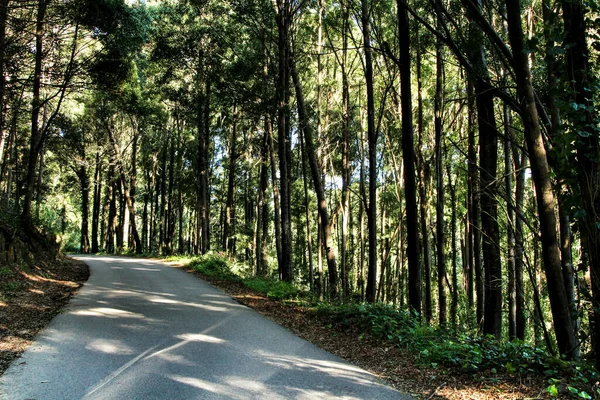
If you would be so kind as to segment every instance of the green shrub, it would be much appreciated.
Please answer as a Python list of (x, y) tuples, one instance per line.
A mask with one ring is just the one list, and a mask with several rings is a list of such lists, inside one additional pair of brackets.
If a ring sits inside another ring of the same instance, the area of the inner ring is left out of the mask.
[(269, 298), (277, 300), (283, 300), (293, 298), (298, 295), (298, 289), (290, 283), (285, 282), (268, 278), (253, 277), (244, 280), (244, 284), (249, 288), (265, 295)]
[(234, 273), (231, 268), (231, 265), (227, 258), (219, 254), (215, 254), (211, 253), (204, 256), (191, 262), (190, 267), (195, 270), (205, 275), (219, 279), (226, 280), (239, 281), (242, 279)]

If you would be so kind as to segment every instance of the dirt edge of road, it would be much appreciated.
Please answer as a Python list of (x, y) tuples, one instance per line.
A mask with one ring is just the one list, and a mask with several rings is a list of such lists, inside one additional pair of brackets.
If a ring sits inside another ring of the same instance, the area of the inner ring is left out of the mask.
[(68, 257), (61, 257), (56, 260), (33, 261), (32, 265), (11, 263), (0, 265), (0, 375), (2, 375), (13, 361), (18, 358), (33, 341), (34, 337), (59, 313), (77, 291), (89, 277), (89, 269), (86, 264)]

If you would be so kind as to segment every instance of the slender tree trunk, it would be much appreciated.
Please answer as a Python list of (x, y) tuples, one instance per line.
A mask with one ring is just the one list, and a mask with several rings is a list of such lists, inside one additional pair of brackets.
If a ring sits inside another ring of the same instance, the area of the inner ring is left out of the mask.
[(519, 95), (523, 100), (522, 116), (524, 127), (525, 139), (529, 153), (539, 215), (542, 250), (542, 255), (554, 323), (554, 328), (557, 342), (560, 353), (570, 358), (578, 345), (571, 322), (568, 299), (565, 291), (560, 258), (560, 253), (556, 228), (557, 224), (555, 213), (555, 199), (549, 174), (550, 172), (543, 142), (527, 55), (524, 44), (524, 36), (521, 24), (519, 0), (506, 0), (507, 17), (510, 40), (515, 62), (515, 73)]
[(229, 152), (229, 166), (227, 190), (227, 196), (225, 206), (225, 217), (223, 229), (223, 251), (227, 252), (231, 252), (231, 243), (229, 243), (229, 237), (232, 233), (231, 229), (233, 214), (233, 203), (236, 167), (237, 159), (237, 150), (236, 146), (237, 140), (237, 120), (238, 116), (237, 111), (237, 106), (233, 106), (232, 127)]
[[(5, 106), (6, 88), (5, 71), (6, 37), (8, 13), (8, 10), (11, 0), (0, 0), (0, 164), (4, 159), (4, 152), (6, 140), (8, 136), (4, 129), (5, 119)], [(0, 182), (2, 179), (4, 175), (0, 174)]]
[(114, 156), (112, 156), (107, 178), (107, 198), (109, 210), (108, 211), (108, 217), (106, 235), (106, 245), (105, 247), (108, 254), (115, 254), (115, 235), (118, 222), (117, 221), (117, 210), (116, 193), (115, 170), (115, 165)]
[(418, 29), (417, 32), (416, 65), (417, 74), (418, 88), (417, 98), (418, 100), (418, 118), (417, 122), (418, 142), (417, 146), (418, 150), (417, 157), (419, 178), (418, 180), (419, 202), (419, 219), (421, 236), (422, 256), (422, 266), (425, 282), (425, 296), (424, 308), (425, 320), (429, 325), (433, 317), (433, 313), (431, 283), (431, 251), (428, 230), (429, 219), (428, 196), (430, 187), (431, 171), (428, 161), (425, 160), (425, 150), (424, 141), (425, 131), (423, 117), (424, 112), (423, 107), (422, 68), (422, 64), (421, 60), (422, 56), (419, 40)]
[(81, 229), (80, 252), (83, 254), (87, 254), (90, 252), (89, 231), (89, 179), (86, 167), (83, 165), (79, 167), (78, 175), (80, 182), (82, 199), (81, 202), (81, 214), (82, 220), (81, 225)]
[(375, 106), (373, 82), (373, 69), (372, 52), (370, 32), (370, 19), (369, 4), (368, 0), (361, 0), (361, 16), (363, 35), (363, 41), (365, 57), (364, 65), (365, 67), (365, 76), (367, 95), (367, 127), (369, 174), (368, 200), (367, 217), (368, 242), (369, 248), (368, 269), (366, 293), (366, 300), (374, 303), (376, 294), (377, 268), (377, 140), (378, 136), (375, 127)]
[(92, 218), (91, 251), (93, 254), (98, 253), (99, 250), (98, 235), (100, 219), (101, 203), (101, 198), (102, 180), (101, 176), (102, 166), (100, 157), (100, 153), (99, 149), (96, 153), (95, 169), (94, 178), (94, 192), (93, 203)]
[(210, 246), (209, 229), (209, 221), (210, 217), (209, 206), (209, 148), (210, 134), (209, 130), (210, 112), (210, 84), (207, 79), (204, 92), (198, 96), (197, 115), (198, 151), (198, 190), (197, 233), (196, 238), (197, 244), (196, 249), (196, 253), (205, 254), (208, 250)]
[(306, 145), (306, 152), (317, 197), (319, 215), (322, 223), (329, 278), (329, 291), (332, 298), (338, 297), (338, 281), (335, 250), (333, 241), (333, 237), (324, 189), (321, 179), (321, 172), (317, 161), (313, 137), (312, 129), (307, 116), (301, 84), (295, 65), (295, 60), (290, 56), (291, 72), (295, 88), (299, 120), (301, 129), (304, 135), (304, 141)]
[(306, 153), (304, 147), (304, 140), (302, 130), (301, 133), (300, 141), (302, 157), (302, 172), (304, 192), (305, 225), (306, 235), (306, 241), (309, 276), (309, 287), (312, 294), (314, 291), (314, 276), (313, 253), (313, 245), (311, 229), (310, 218), (309, 196), (308, 191), (308, 179), (306, 168), (307, 159), (306, 158)]
[(265, 125), (269, 149), (270, 166), (273, 191), (274, 215), (274, 220), (275, 240), (278, 265), (282, 264), (281, 257), (282, 250), (281, 241), (281, 228), (280, 205), (280, 200), (277, 177), (277, 169), (275, 157), (275, 152), (273, 136), (272, 125), (270, 116), (265, 116)]
[(280, 182), (281, 246), (281, 262), (279, 266), (280, 280), (291, 282), (293, 278), (292, 261), (291, 205), (290, 178), (291, 147), (290, 138), (289, 115), (290, 80), (289, 73), (290, 42), (290, 31), (292, 20), (290, 0), (277, 0), (278, 51), (278, 73), (276, 93), (278, 108), (278, 146)]
[(38, 4), (35, 31), (35, 49), (35, 62), (33, 78), (31, 129), (30, 145), (28, 157), (27, 172), (25, 184), (25, 194), (23, 206), (23, 216), (26, 220), (30, 220), (31, 216), (33, 196), (35, 184), (35, 172), (42, 140), (42, 134), (39, 124), (39, 115), (42, 107), (41, 94), (42, 64), (44, 54), (43, 41), (45, 26), (45, 16), (49, 0), (39, 0)]
[(526, 325), (526, 316), (524, 286), (524, 256), (525, 252), (524, 245), (523, 220), (520, 216), (523, 212), (524, 208), (525, 176), (525, 170), (527, 163), (525, 155), (523, 153), (519, 155), (519, 150), (517, 146), (513, 144), (512, 148), (515, 165), (516, 174), (515, 193), (515, 213), (517, 217), (515, 220), (515, 307), (516, 337), (520, 340), (525, 341)]
[(343, 8), (343, 18), (342, 27), (343, 43), (341, 67), (342, 77), (342, 111), (343, 115), (342, 136), (342, 205), (342, 222), (341, 261), (341, 274), (343, 298), (347, 299), (350, 293), (349, 288), (349, 280), (348, 275), (349, 271), (348, 250), (349, 225), (350, 221), (350, 191), (351, 177), (350, 154), (350, 126), (352, 118), (350, 104), (350, 97), (347, 67), (348, 34), (349, 20), (349, 5), (344, 2), (342, 6)]
[(453, 286), (450, 311), (451, 315), (451, 327), (456, 330), (457, 324), (458, 300), (459, 302), (458, 290), (459, 286), (458, 282), (457, 259), (458, 255), (456, 231), (457, 231), (457, 210), (458, 206), (456, 198), (456, 192), (458, 177), (455, 178), (454, 185), (452, 182), (450, 165), (447, 168), (447, 174), (449, 179), (450, 199), (450, 204), (452, 205), (451, 218), (451, 237), (452, 259), (452, 288)]
[(141, 254), (142, 250), (141, 241), (137, 229), (135, 217), (136, 213), (132, 202), (125, 172), (121, 159), (121, 155), (112, 130), (109, 126), (107, 130), (108, 132), (110, 141), (112, 145), (115, 156), (115, 161), (118, 169), (126, 205), (129, 211), (131, 220), (131, 226), (133, 237), (134, 237), (136, 253)]
[[(257, 198), (256, 239), (256, 271), (257, 275), (262, 276), (266, 275), (268, 264), (267, 240), (268, 230), (268, 204), (267, 200), (268, 178), (269, 148), (269, 143), (267, 130), (269, 130), (267, 117), (264, 121), (263, 143), (261, 152), (262, 156), (260, 168), (259, 188), (257, 194)], [(267, 228), (265, 231), (265, 222)]]
[[(131, 170), (130, 175), (130, 193), (132, 205), (135, 210), (136, 207), (137, 180), (137, 167), (138, 147), (139, 133), (136, 125), (134, 123), (134, 134), (132, 142)], [(135, 241), (132, 233), (130, 236), (128, 231), (128, 249), (131, 249), (135, 247)], [(129, 222), (131, 228), (134, 223), (132, 219), (132, 215), (130, 213), (129, 218)]]
[(441, 41), (438, 39), (436, 46), (436, 90), (434, 100), (434, 124), (435, 128), (436, 170), (436, 186), (437, 192), (436, 215), (436, 231), (438, 289), (439, 324), (443, 327), (447, 322), (447, 297), (446, 290), (448, 286), (446, 268), (445, 241), (444, 216), (444, 204), (443, 153), (442, 132), (443, 128), (442, 124), (443, 82), (443, 50)]
[(419, 261), (420, 254), (419, 243), (418, 220), (415, 177), (415, 157), (412, 116), (411, 82), (410, 59), (410, 38), (408, 14), (404, 3), (398, 0), (397, 4), (398, 12), (398, 24), (400, 55), (401, 98), (402, 106), (402, 142), (405, 183), (406, 215), (407, 223), (407, 251), (409, 283), (409, 303), (412, 310), (420, 314), (421, 310), (421, 271)]
[(515, 264), (515, 237), (514, 226), (515, 220), (514, 216), (513, 189), (513, 164), (511, 158), (511, 146), (510, 141), (514, 139), (514, 134), (512, 126), (512, 119), (508, 105), (504, 104), (504, 121), (505, 129), (504, 148), (505, 190), (507, 198), (507, 259), (506, 263), (507, 265), (508, 285), (507, 289), (508, 305), (508, 335), (510, 340), (516, 339), (516, 319)]

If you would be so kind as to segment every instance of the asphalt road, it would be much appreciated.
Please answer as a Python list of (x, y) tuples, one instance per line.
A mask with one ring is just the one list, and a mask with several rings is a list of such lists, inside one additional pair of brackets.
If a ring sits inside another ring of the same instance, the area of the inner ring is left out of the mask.
[(328, 353), (301, 339), (250, 309), (237, 303), (221, 291), (182, 271), (156, 261), (115, 257), (81, 257), (91, 268), (91, 277), (62, 314), (56, 317), (21, 358), (16, 360), (0, 379), (0, 399), (14, 400), (123, 399), (331, 399), (406, 399), (410, 398), (386, 386), (368, 373)]

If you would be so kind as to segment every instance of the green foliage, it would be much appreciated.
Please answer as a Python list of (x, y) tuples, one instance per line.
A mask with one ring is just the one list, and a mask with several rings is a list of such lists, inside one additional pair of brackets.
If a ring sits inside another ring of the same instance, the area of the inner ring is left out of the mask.
[(225, 255), (217, 253), (210, 253), (192, 261), (189, 267), (203, 274), (214, 278), (233, 281), (239, 281), (242, 279), (233, 272), (231, 264)]
[(250, 289), (257, 292), (265, 295), (269, 298), (276, 300), (284, 300), (297, 297), (299, 293), (298, 289), (292, 284), (275, 279), (266, 277), (253, 277), (243, 278), (237, 270), (237, 266), (228, 259), (227, 256), (221, 253), (211, 253), (191, 260), (187, 266), (207, 276), (228, 281), (240, 282)]
[[(418, 354), (418, 362), (423, 365), (440, 366), (464, 372), (487, 371), (503, 371), (510, 374), (544, 374), (552, 385), (562, 378), (572, 383), (573, 387), (584, 386), (597, 381), (599, 375), (591, 366), (576, 362), (570, 362), (548, 355), (545, 350), (539, 349), (520, 341), (498, 342), (494, 337), (483, 337), (420, 324), (416, 315), (389, 305), (381, 304), (345, 304), (341, 305), (321, 304), (317, 310), (321, 315), (329, 317), (341, 327), (353, 326), (362, 332), (358, 339), (368, 335), (379, 340), (384, 340), (398, 346), (405, 347)], [(576, 388), (578, 397), (585, 398), (586, 392)], [(550, 392), (556, 388), (549, 387)]]
[(298, 294), (298, 289), (292, 284), (274, 279), (257, 277), (253, 277), (244, 280), (244, 284), (249, 288), (257, 292), (264, 294), (269, 298), (277, 300), (284, 300), (296, 297)]

